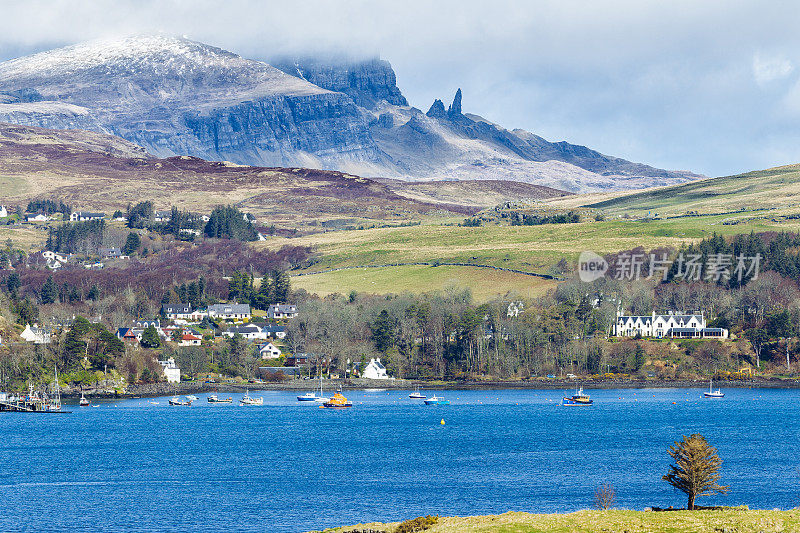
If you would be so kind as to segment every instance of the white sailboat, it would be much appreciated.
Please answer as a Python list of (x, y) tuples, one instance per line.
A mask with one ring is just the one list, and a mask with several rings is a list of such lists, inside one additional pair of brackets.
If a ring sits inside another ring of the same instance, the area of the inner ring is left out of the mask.
[(712, 390), (712, 384), (713, 380), (710, 380), (709, 386), (709, 390), (708, 392), (704, 392), (704, 397), (709, 398), (720, 398), (724, 397), (724, 395), (719, 388), (715, 391)]
[(423, 394), (419, 392), (419, 386), (416, 386), (414, 392), (410, 394), (409, 393), (409, 398), (414, 399), (426, 399), (426, 395)]

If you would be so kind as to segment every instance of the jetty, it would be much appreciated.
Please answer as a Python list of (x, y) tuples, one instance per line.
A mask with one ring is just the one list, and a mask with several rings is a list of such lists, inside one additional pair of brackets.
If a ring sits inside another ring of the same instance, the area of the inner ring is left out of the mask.
[(35, 390), (34, 385), (30, 382), (27, 394), (21, 393), (10, 393), (0, 392), (0, 412), (52, 413), (69, 413), (61, 410), (61, 400), (56, 371), (56, 391), (54, 395), (50, 396), (45, 392), (40, 393)]

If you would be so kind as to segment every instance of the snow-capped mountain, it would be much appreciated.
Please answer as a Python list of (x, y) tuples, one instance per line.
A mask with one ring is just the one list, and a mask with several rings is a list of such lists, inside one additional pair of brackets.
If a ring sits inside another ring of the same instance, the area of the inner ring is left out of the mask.
[(0, 63), (0, 93), (4, 94), (6, 103), (0, 105), (0, 121), (63, 129), (86, 129), (113, 134), (138, 144), (157, 156), (189, 154), (208, 159), (219, 159), (276, 166), (336, 166), (350, 159), (380, 162), (380, 154), (356, 105), (344, 94), (329, 91), (287, 74), (262, 62), (248, 60), (227, 51), (183, 38), (147, 35), (81, 44)]
[(415, 179), (510, 179), (575, 191), (631, 188), (680, 182), (697, 177), (689, 173), (665, 171), (607, 156), (581, 146), (549, 142), (528, 132), (506, 130), (477, 116), (462, 113), (460, 91), (447, 111), (438, 99), (427, 113), (406, 104), (389, 63), (378, 60), (363, 61), (279, 59), (271, 62), (280, 68), (185, 38), (147, 35), (78, 44), (0, 63), (0, 121), (59, 129), (82, 129), (113, 134), (142, 146), (156, 156), (191, 155), (206, 159), (265, 166), (297, 166), (338, 170), (367, 176)]

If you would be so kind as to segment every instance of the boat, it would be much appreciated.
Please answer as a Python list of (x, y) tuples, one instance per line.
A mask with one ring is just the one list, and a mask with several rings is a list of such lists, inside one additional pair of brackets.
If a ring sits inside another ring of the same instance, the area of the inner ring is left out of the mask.
[(584, 393), (582, 387), (575, 391), (577, 392), (573, 396), (569, 397), (564, 397), (562, 400), (562, 405), (567, 406), (575, 406), (592, 405), (593, 401), (588, 394)]
[(240, 400), (239, 404), (240, 406), (251, 405), (263, 405), (263, 397), (253, 398), (249, 396), (249, 390), (247, 390), (245, 396)]
[(176, 396), (176, 397), (171, 398), (168, 403), (172, 406), (191, 406), (192, 402), (191, 400), (180, 400), (180, 398)]
[(211, 395), (207, 398), (208, 403), (232, 403), (232, 397), (224, 398), (220, 398), (215, 394)]
[(315, 392), (308, 392), (303, 395), (297, 396), (297, 400), (303, 402), (313, 402), (322, 403), (327, 402), (331, 399), (324, 396), (323, 392), (322, 383), (322, 378), (320, 374), (320, 386), (319, 395), (317, 396)]
[(704, 397), (709, 398), (722, 398), (725, 396), (724, 395), (719, 388), (715, 391), (712, 390), (712, 384), (713, 380), (710, 380), (709, 386), (709, 390), (708, 392), (704, 392)]
[(297, 400), (303, 402), (312, 402), (317, 401), (318, 397), (315, 392), (311, 391), (301, 395), (297, 396)]
[(88, 406), (90, 406), (90, 402), (87, 398), (86, 400), (84, 393), (82, 391), (81, 397), (79, 401), (79, 406), (83, 407)]
[(444, 398), (438, 397), (434, 394), (431, 398), (428, 398), (424, 400), (425, 405), (450, 405), (450, 401)]
[(333, 397), (329, 399), (320, 406), (320, 408), (331, 408), (336, 409), (347, 408), (352, 407), (352, 403), (345, 397), (340, 392), (336, 392)]
[(197, 399), (199, 398), (193, 395), (187, 395), (186, 398), (191, 401), (193, 401), (191, 402), (199, 400)]
[(154, 405), (159, 405), (160, 403), (160, 402), (153, 400), (148, 401), (149, 404)]
[(409, 394), (409, 398), (414, 399), (426, 399), (426, 395), (423, 394), (419, 392), (419, 388), (418, 385), (413, 393)]

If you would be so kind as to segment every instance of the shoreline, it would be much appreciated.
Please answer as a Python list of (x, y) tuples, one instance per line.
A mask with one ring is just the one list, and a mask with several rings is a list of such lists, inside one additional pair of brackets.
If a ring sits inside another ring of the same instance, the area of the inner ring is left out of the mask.
[[(374, 389), (397, 390), (412, 390), (416, 387), (429, 391), (462, 390), (569, 390), (581, 385), (585, 390), (634, 389), (704, 389), (709, 383), (705, 380), (678, 380), (674, 381), (652, 380), (602, 381), (562, 380), (534, 381), (473, 381), (455, 382), (400, 380), (334, 379), (323, 381), (323, 387), (328, 391), (340, 388), (346, 391)], [(243, 393), (247, 390), (254, 391), (292, 391), (301, 392), (319, 390), (319, 380), (294, 380), (280, 383), (243, 383), (229, 382), (215, 383), (183, 382), (178, 384), (158, 383), (129, 386), (125, 393), (113, 393), (95, 389), (75, 389), (62, 391), (62, 398), (79, 398), (82, 393), (91, 398), (124, 398), (173, 396), (200, 393)], [(719, 381), (718, 386), (722, 388), (739, 388), (800, 389), (800, 380), (772, 378), (741, 381)]]
[[(534, 513), (513, 511), (501, 514), (464, 516), (435, 516), (424, 530), (430, 533), (456, 533), (526, 531), (579, 531), (587, 533), (628, 532), (677, 533), (762, 533), (766, 531), (797, 531), (800, 526), (800, 512), (796, 509), (782, 510), (750, 509), (746, 506), (701, 508), (693, 511), (682, 509), (660, 509), (657, 513), (655, 508), (640, 511), (623, 509), (595, 510), (586, 510), (564, 513)], [(389, 533), (396, 530), (402, 522), (374, 522), (328, 528), (307, 533)]]

